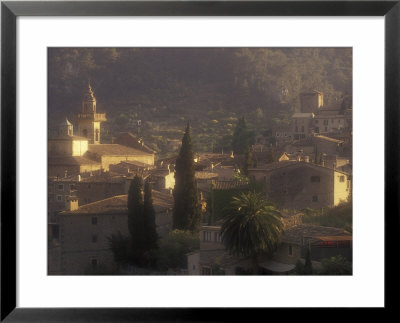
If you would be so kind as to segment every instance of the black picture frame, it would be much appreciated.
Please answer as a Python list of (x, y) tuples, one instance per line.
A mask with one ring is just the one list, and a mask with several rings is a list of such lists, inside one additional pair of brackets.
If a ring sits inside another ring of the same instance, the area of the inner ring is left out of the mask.
[[(385, 22), (385, 305), (384, 310), (394, 309), (396, 305), (396, 297), (391, 295), (390, 290), (398, 286), (398, 274), (394, 274), (395, 266), (394, 261), (397, 257), (398, 251), (395, 238), (399, 232), (399, 179), (400, 151), (399, 147), (400, 69), (400, 0), (394, 1), (154, 1), (135, 1), (67, 2), (45, 1), (41, 2), (5, 1), (1, 2), (1, 321), (10, 322), (82, 322), (91, 321), (114, 322), (139, 321), (233, 321), (239, 319), (238, 312), (245, 309), (210, 308), (206, 309), (187, 308), (113, 308), (64, 308), (60, 309), (40, 308), (17, 308), (16, 273), (16, 164), (17, 160), (16, 151), (16, 19), (20, 16), (384, 16)], [(340, 315), (337, 311), (331, 309), (329, 315)], [(281, 315), (288, 309), (275, 309)], [(263, 310), (254, 308), (250, 311), (259, 312)]]

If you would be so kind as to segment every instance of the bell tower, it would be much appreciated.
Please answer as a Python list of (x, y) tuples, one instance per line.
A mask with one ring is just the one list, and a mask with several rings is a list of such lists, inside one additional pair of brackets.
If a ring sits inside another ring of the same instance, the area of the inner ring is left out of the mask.
[(88, 138), (90, 144), (100, 144), (100, 128), (101, 122), (106, 121), (105, 113), (97, 113), (96, 108), (96, 99), (90, 84), (88, 84), (88, 89), (84, 92), (82, 102), (82, 113), (77, 115), (78, 135), (83, 137)]

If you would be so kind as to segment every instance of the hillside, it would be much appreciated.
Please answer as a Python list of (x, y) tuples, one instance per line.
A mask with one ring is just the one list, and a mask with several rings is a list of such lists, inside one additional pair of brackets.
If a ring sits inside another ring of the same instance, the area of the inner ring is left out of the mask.
[[(185, 125), (190, 119), (193, 129), (193, 140), (197, 151), (230, 149), (230, 137), (238, 117), (245, 116), (251, 128), (257, 131), (268, 130), (274, 122), (288, 118), (290, 113), (299, 109), (298, 95), (301, 91), (315, 89), (323, 92), (326, 105), (352, 92), (352, 48), (51, 48), (48, 53), (49, 63), (49, 78), (48, 107), (50, 124), (57, 124), (66, 116), (74, 122), (73, 116), (80, 111), (82, 91), (86, 89), (89, 79), (97, 99), (97, 110), (107, 113), (108, 122), (104, 124), (102, 140), (108, 141), (120, 131), (130, 131), (137, 134), (159, 152), (165, 152), (168, 139), (181, 139)], [(137, 120), (141, 120), (141, 126), (137, 126)]]

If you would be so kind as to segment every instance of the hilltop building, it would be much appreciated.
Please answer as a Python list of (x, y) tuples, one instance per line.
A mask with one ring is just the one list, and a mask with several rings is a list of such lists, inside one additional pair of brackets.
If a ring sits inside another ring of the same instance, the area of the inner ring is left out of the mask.
[(315, 113), (324, 105), (323, 98), (323, 93), (315, 90), (313, 90), (308, 92), (304, 92), (300, 94), (301, 110), (302, 113)]

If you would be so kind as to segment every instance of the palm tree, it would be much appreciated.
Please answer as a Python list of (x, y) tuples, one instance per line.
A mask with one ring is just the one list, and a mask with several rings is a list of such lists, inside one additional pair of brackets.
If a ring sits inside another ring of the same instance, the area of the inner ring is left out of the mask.
[(283, 231), (283, 224), (281, 220), (281, 214), (271, 202), (266, 201), (260, 193), (252, 192), (248, 192), (235, 196), (227, 210), (221, 229), (222, 241), (231, 254), (241, 256), (252, 257), (253, 267), (253, 273), (258, 275), (258, 256), (265, 253), (269, 253), (275, 250), (280, 240), (281, 235)]

